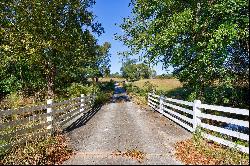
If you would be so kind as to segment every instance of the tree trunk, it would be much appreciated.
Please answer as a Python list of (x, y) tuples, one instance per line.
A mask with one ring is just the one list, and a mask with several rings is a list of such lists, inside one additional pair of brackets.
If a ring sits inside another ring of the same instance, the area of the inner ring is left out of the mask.
[(49, 67), (49, 66), (52, 68), (46, 68), (49, 70), (47, 70), (48, 72), (46, 76), (47, 84), (47, 95), (49, 99), (53, 99), (55, 95), (54, 92), (54, 86), (56, 71), (56, 69), (54, 65), (50, 65), (50, 63), (49, 61), (47, 66)]
[(92, 83), (95, 84), (95, 77), (90, 78), (92, 79)]

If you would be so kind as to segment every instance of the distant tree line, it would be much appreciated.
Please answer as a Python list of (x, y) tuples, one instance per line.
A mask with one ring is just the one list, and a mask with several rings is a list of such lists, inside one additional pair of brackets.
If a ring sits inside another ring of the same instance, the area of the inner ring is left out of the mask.
[(114, 72), (116, 73), (111, 73), (109, 76), (109, 77), (114, 78), (122, 78), (122, 75), (118, 72)]
[(155, 76), (155, 78), (160, 79), (169, 79), (174, 78), (173, 74), (164, 74), (163, 72), (163, 74)]

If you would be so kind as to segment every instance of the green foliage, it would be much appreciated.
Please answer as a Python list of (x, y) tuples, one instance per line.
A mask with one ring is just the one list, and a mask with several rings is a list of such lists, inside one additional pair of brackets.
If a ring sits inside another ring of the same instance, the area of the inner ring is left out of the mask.
[(99, 90), (95, 92), (96, 97), (97, 95), (95, 102), (96, 105), (101, 105), (106, 103), (109, 102), (113, 94), (114, 89), (115, 85), (114, 87), (114, 81), (108, 81), (110, 82), (106, 82), (97, 84), (98, 89)]
[(121, 78), (122, 76), (117, 72), (115, 73), (110, 74), (110, 77), (115, 78)]
[(173, 74), (160, 74), (162, 75), (158, 75), (154, 78), (161, 79), (169, 79), (173, 78)]
[[(226, 92), (229, 86), (234, 89), (241, 87), (249, 91), (249, 40), (249, 3), (244, 0), (221, 0), (217, 1), (197, 0), (192, 1), (158, 0), (149, 1), (147, 0), (135, 0), (131, 3), (133, 7), (132, 12), (132, 16), (125, 18), (120, 27), (124, 30), (124, 34), (120, 36), (116, 36), (116, 39), (120, 40), (131, 49), (123, 54), (126, 55), (134, 55), (142, 52), (143, 59), (148, 59), (153, 63), (163, 62), (166, 68), (171, 64), (174, 68), (174, 73), (184, 85), (186, 87), (191, 88), (193, 92), (190, 97), (191, 100), (195, 97), (202, 98), (207, 98), (205, 92), (207, 88), (216, 86), (225, 87)], [(225, 97), (221, 104), (226, 103), (235, 103), (229, 98)], [(244, 105), (248, 105), (243, 95), (240, 100), (244, 101)], [(218, 93), (216, 100), (221, 100)], [(235, 95), (240, 96), (241, 93), (232, 93)], [(237, 92), (237, 90), (232, 91)]]
[(138, 100), (144, 100), (141, 102), (145, 103), (146, 100), (147, 102), (148, 93), (156, 90), (155, 89), (155, 88), (153, 84), (152, 84), (148, 81), (146, 82), (145, 82), (143, 87), (144, 87), (143, 89), (133, 85), (131, 83), (125, 84), (124, 83), (124, 88), (125, 88), (127, 93), (131, 95), (138, 96), (140, 96), (140, 99)]
[(127, 79), (131, 81), (135, 81), (144, 78), (149, 78), (155, 74), (155, 71), (151, 69), (147, 65), (142, 63), (137, 65), (135, 60), (126, 59), (128, 60), (122, 64), (124, 65), (121, 67), (122, 77)]
[[(38, 99), (39, 97), (37, 96), (37, 100), (36, 101), (34, 96), (26, 96), (23, 92), (19, 91), (17, 92), (11, 92), (10, 94), (6, 95), (4, 99), (1, 100), (0, 104), (0, 108), (5, 109), (10, 109), (26, 106), (30, 106), (35, 104), (39, 104), (41, 101), (39, 100)], [(43, 101), (45, 100), (41, 100)]]
[(0, 17), (0, 48), (1, 52), (0, 71), (0, 93), (6, 94), (20, 90), (30, 95), (40, 91), (46, 89), (48, 93), (47, 96), (53, 98), (56, 89), (62, 89), (69, 86), (72, 82), (83, 83), (87, 77), (97, 77), (106, 73), (109, 68), (109, 51), (111, 44), (107, 42), (102, 45), (98, 45), (94, 34), (101, 35), (104, 31), (100, 23), (94, 21), (95, 16), (90, 9), (95, 2), (94, 0), (83, 1), (79, 0), (57, 0), (51, 1), (43, 0), (7, 1), (3, 0), (0, 7), (1, 12)]
[(87, 95), (91, 94), (94, 90), (94, 87), (92, 86), (83, 85), (79, 83), (72, 83), (71, 86), (70, 85), (67, 89), (67, 93), (69, 97), (80, 97), (81, 94)]
[(101, 92), (97, 92), (96, 95), (97, 96), (95, 100), (95, 104), (98, 105), (102, 105), (110, 101), (110, 99), (112, 95), (112, 93), (106, 93), (108, 92), (105, 93)]
[(22, 94), (21, 94), (17, 92), (14, 92), (12, 93), (8, 95), (7, 94), (6, 101), (8, 102), (7, 104), (9, 108), (16, 108), (20, 106), (23, 98)]
[(148, 81), (147, 80), (144, 84), (145, 91), (148, 93), (156, 90), (155, 86), (151, 83)]

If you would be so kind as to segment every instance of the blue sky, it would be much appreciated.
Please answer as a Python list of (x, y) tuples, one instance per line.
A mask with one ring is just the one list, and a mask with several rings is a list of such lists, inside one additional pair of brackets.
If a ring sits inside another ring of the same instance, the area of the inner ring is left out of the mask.
[[(120, 27), (118, 26), (120, 23), (121, 24), (124, 17), (128, 17), (129, 16), (131, 11), (131, 7), (128, 7), (130, 0), (96, 0), (96, 4), (94, 5), (92, 9), (95, 15), (97, 16), (96, 21), (100, 22), (104, 28), (105, 32), (105, 33), (98, 37), (98, 44), (102, 44), (107, 41), (111, 43), (111, 48), (110, 52), (111, 56), (111, 73), (120, 72), (121, 64), (121, 59), (117, 54), (117, 52), (125, 51), (127, 47), (123, 45), (122, 42), (114, 40), (114, 34), (117, 33), (118, 35), (123, 33)], [(168, 73), (164, 70), (162, 70), (162, 66), (163, 65), (159, 64), (153, 68), (156, 70), (157, 74)], [(114, 25), (117, 23), (118, 25)]]

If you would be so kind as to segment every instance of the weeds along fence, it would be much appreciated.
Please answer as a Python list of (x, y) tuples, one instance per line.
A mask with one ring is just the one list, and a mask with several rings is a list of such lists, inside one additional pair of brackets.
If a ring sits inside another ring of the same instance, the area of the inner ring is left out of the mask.
[(196, 100), (193, 102), (184, 101), (161, 96), (149, 92), (148, 97), (148, 105), (152, 108), (170, 119), (191, 132), (199, 131), (202, 137), (207, 139), (232, 148), (235, 148), (241, 151), (249, 154), (249, 110), (245, 109), (234, 108), (228, 107), (218, 106), (214, 105), (202, 104), (200, 100)]
[(40, 138), (52, 134), (55, 127), (58, 126), (62, 126), (69, 122), (73, 119), (77, 117), (82, 113), (85, 113), (91, 110), (95, 99), (94, 95), (87, 96), (81, 95), (81, 97), (74, 98), (60, 102), (54, 102), (48, 99), (46, 104), (37, 106), (25, 107), (15, 109), (1, 110), (0, 113), (0, 153), (7, 149), (15, 145), (19, 145), (24, 143), (28, 140), (31, 140), (36, 138)]

